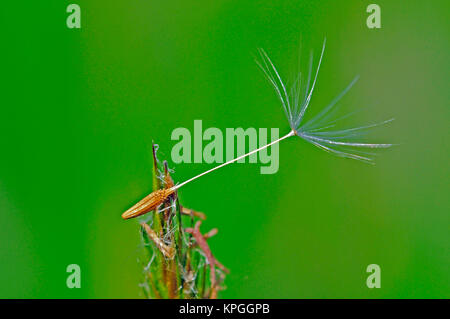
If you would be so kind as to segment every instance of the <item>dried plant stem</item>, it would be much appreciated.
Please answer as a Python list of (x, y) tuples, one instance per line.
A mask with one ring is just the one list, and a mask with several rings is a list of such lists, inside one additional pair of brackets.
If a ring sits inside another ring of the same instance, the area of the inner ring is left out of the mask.
[(181, 214), (185, 215), (194, 216), (199, 218), (203, 220), (207, 219), (206, 218), (205, 214), (200, 212), (198, 212), (180, 205), (180, 210)]
[(150, 227), (148, 224), (144, 223), (140, 224), (144, 229), (146, 232), (148, 236), (155, 244), (158, 248), (164, 255), (166, 257), (169, 259), (173, 259), (175, 255), (175, 251), (173, 247), (170, 247), (166, 245)]
[(122, 219), (128, 219), (132, 218), (137, 217), (146, 213), (155, 210), (159, 206), (176, 190), (172, 187), (171, 189), (159, 189), (153, 192), (137, 203), (122, 214)]
[(171, 190), (177, 190), (188, 183), (197, 179), (205, 175), (223, 167), (227, 165), (235, 162), (246, 157), (258, 152), (271, 146), (287, 138), (295, 135), (297, 133), (293, 130), (292, 129), (289, 133), (282, 137), (270, 143), (252, 151), (248, 153), (226, 162), (215, 167), (202, 173), (187, 180), (186, 181), (172, 187)]
[(153, 276), (151, 272), (148, 272), (148, 281), (151, 286), (151, 289), (154, 293), (156, 299), (161, 299), (161, 295), (160, 295), (155, 283), (155, 278), (154, 280)]

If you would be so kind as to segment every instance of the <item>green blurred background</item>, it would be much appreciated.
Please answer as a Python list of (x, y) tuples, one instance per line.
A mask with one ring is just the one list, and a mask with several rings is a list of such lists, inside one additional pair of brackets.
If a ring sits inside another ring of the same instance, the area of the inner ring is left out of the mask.
[[(66, 8), (70, 1), (6, 1), (1, 4), (2, 59), (0, 128), (1, 132), (0, 183), (0, 298), (114, 298), (143, 297), (138, 286), (141, 270), (137, 261), (139, 238), (137, 221), (123, 221), (119, 214), (151, 190), (151, 140), (160, 144), (159, 158), (170, 160), (171, 132), (175, 127), (193, 128), (194, 118), (203, 120), (203, 127), (280, 127), (280, 135), (289, 129), (275, 94), (253, 61), (258, 47), (266, 48), (285, 78), (294, 77), (300, 36), (303, 47), (319, 50), (326, 35), (327, 48), (310, 110), (320, 110), (358, 74), (362, 77), (343, 102), (355, 109), (365, 107), (352, 124), (360, 124), (395, 117), (397, 121), (379, 131), (378, 138), (400, 145), (382, 153), (374, 166), (333, 156), (295, 138), (280, 143), (280, 170), (275, 175), (260, 175), (259, 164), (234, 164), (181, 189), (181, 203), (209, 215), (201, 229), (219, 228), (219, 235), (209, 241), (217, 258), (231, 270), (222, 298), (421, 298), (450, 297), (449, 262), (449, 88), (449, 1), (375, 1), (381, 8), (382, 29), (368, 29), (366, 7), (373, 1), (166, 1), (144, 0), (98, 1), (76, 0), (82, 11), (82, 29), (66, 28)], [(179, 182), (209, 168), (209, 164), (182, 164), (175, 167), (174, 179)], [(66, 265), (74, 263), (81, 265), (82, 289), (66, 288)], [(374, 263), (381, 266), (381, 289), (366, 288), (366, 265)]]

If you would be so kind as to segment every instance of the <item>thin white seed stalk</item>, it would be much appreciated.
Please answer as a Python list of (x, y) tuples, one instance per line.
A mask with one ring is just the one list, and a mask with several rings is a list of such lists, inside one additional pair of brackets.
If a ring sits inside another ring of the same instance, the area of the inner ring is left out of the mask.
[(173, 194), (177, 190), (181, 187), (193, 181), (198, 178), (234, 162), (258, 152), (271, 146), (291, 136), (296, 135), (296, 131), (292, 129), (289, 133), (282, 137), (270, 143), (243, 155), (217, 166), (183, 182), (183, 183), (168, 188), (156, 190), (151, 193), (144, 198), (126, 211), (122, 215), (122, 219), (128, 219), (140, 216), (150, 211), (154, 210), (167, 200), (167, 198)]
[(293, 130), (290, 131), (290, 132), (282, 137), (248, 153), (226, 162), (206, 171), (183, 182), (172, 187), (171, 190), (177, 190), (183, 186), (205, 175), (223, 167), (234, 162), (258, 152), (271, 146), (287, 138), (295, 135), (297, 133)]

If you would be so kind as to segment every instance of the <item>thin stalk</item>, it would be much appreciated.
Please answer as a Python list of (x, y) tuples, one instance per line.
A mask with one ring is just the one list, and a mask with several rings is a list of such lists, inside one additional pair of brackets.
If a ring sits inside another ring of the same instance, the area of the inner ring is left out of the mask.
[(171, 188), (172, 190), (176, 190), (187, 184), (192, 181), (193, 181), (198, 178), (214, 171), (227, 165), (258, 152), (271, 146), (283, 140), (296, 134), (294, 130), (291, 130), (289, 133), (282, 137), (270, 143), (241, 156), (219, 165), (200, 174), (191, 178), (180, 184), (176, 185)]

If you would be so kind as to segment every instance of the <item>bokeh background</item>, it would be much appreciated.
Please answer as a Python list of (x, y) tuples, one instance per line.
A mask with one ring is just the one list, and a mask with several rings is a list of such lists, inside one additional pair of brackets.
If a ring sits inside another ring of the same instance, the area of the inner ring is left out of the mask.
[[(362, 77), (342, 103), (354, 109), (365, 107), (354, 119), (356, 125), (395, 117), (397, 121), (377, 132), (377, 139), (400, 144), (380, 155), (375, 166), (333, 156), (295, 138), (280, 144), (280, 169), (276, 175), (260, 175), (258, 164), (234, 164), (183, 188), (180, 194), (182, 203), (209, 215), (201, 229), (219, 227), (219, 235), (209, 241), (217, 258), (231, 269), (222, 298), (450, 298), (449, 261), (449, 87), (449, 6), (447, 1), (375, 1), (381, 8), (382, 29), (368, 29), (366, 7), (373, 1), (163, 1), (147, 0), (75, 1), (82, 9), (82, 28), (78, 30), (66, 28), (66, 8), (70, 1), (4, 1), (0, 6), (1, 54), (0, 167), (0, 298), (140, 298), (141, 269), (136, 260), (139, 248), (138, 222), (121, 220), (120, 213), (151, 190), (151, 141), (160, 144), (159, 159), (170, 159), (172, 129), (179, 127), (193, 128), (194, 118), (203, 120), (203, 127), (279, 127), (282, 134), (289, 129), (275, 94), (254, 62), (257, 47), (265, 47), (285, 78), (294, 77), (300, 37), (303, 48), (319, 50), (326, 35), (327, 48), (310, 110), (320, 110), (358, 74)], [(213, 166), (206, 164), (183, 164), (174, 166), (176, 182), (184, 180)], [(67, 264), (80, 264), (82, 273), (82, 289), (66, 288)], [(366, 267), (373, 262), (381, 266), (381, 289), (366, 288)]]

